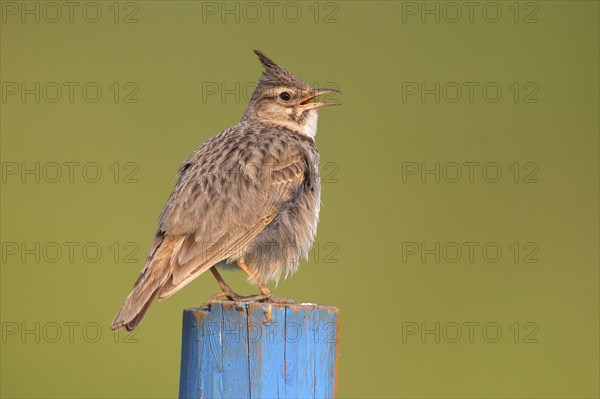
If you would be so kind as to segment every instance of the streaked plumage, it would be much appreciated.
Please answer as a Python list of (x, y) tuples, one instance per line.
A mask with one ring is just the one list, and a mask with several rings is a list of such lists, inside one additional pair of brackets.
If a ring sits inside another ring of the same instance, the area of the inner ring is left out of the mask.
[[(320, 202), (319, 156), (314, 139), (316, 133), (317, 107), (336, 104), (308, 102), (317, 95), (331, 91), (314, 89), (275, 63), (259, 51), (255, 51), (264, 66), (265, 71), (240, 123), (215, 135), (199, 147), (184, 163), (179, 170), (180, 177), (159, 218), (159, 227), (145, 264), (131, 292), (112, 324), (113, 329), (124, 327), (131, 330), (138, 325), (153, 300), (167, 298), (185, 286), (189, 282), (215, 265), (245, 263), (251, 274), (248, 280), (260, 286), (295, 271), (300, 257), (306, 257), (316, 233)], [(284, 91), (292, 98), (285, 102)]]

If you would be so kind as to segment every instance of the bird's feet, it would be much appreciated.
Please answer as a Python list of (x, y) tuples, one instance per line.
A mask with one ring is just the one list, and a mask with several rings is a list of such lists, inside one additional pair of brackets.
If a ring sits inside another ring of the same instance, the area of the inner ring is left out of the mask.
[(274, 296), (268, 288), (263, 284), (258, 284), (258, 286), (261, 292), (261, 295), (265, 297), (266, 298), (262, 302), (267, 302), (279, 304), (291, 304), (295, 303), (295, 301), (289, 298), (285, 297), (278, 297)]
[(295, 303), (295, 301), (286, 297), (277, 297), (273, 295), (268, 289), (261, 289), (261, 294), (247, 296), (243, 296), (238, 294), (231, 290), (227, 290), (217, 294), (215, 294), (208, 298), (202, 305), (203, 306), (211, 302), (225, 299), (236, 302), (266, 302), (280, 304), (291, 304)]
[(271, 296), (266, 300), (263, 302), (267, 302), (279, 304), (293, 304), (296, 302), (295, 301), (291, 299), (286, 297), (281, 297)]
[[(212, 302), (225, 299), (237, 302), (266, 302), (280, 304), (292, 304), (296, 302), (286, 297), (275, 297), (271, 292), (262, 282), (257, 284), (261, 294), (248, 296), (242, 296), (234, 292), (229, 285), (227, 285), (215, 267), (211, 267), (211, 271), (220, 285), (222, 292), (213, 295), (203, 302), (202, 307)], [(239, 267), (251, 276), (251, 274), (246, 265), (242, 262)]]

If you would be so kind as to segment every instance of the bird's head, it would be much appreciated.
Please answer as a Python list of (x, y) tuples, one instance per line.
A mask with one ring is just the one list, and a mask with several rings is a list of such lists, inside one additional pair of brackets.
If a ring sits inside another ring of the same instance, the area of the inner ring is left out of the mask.
[(313, 88), (308, 84), (280, 66), (259, 50), (254, 50), (264, 68), (263, 74), (252, 96), (249, 104), (244, 114), (243, 120), (257, 120), (261, 122), (266, 122), (284, 127), (312, 137), (316, 134), (316, 125), (319, 108), (327, 106), (340, 105), (338, 102), (314, 101), (320, 95), (338, 92), (338, 90)]

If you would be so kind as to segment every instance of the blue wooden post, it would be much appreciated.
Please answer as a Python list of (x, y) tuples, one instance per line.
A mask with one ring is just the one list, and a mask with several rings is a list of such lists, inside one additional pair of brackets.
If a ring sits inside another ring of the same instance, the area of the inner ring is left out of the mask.
[(339, 313), (336, 307), (325, 305), (303, 304), (283, 305), (264, 303), (215, 302), (202, 309), (197, 308), (185, 309), (183, 316), (182, 349), (179, 398), (330, 398), (334, 396), (337, 371), (337, 345), (339, 338)]

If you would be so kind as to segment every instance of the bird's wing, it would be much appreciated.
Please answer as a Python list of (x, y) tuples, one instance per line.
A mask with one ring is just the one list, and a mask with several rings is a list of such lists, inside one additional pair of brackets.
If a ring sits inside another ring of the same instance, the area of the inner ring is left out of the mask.
[(169, 199), (159, 221), (160, 226), (147, 258), (145, 265), (124, 304), (113, 321), (112, 329), (124, 327), (131, 331), (140, 323), (151, 303), (156, 299), (165, 299), (222, 260), (239, 258), (257, 235), (277, 217), (282, 203), (291, 199), (304, 180), (308, 167), (300, 146), (294, 141), (284, 137), (265, 137), (238, 142), (222, 139), (220, 143), (217, 136), (200, 147), (180, 169), (180, 178)]
[[(261, 147), (259, 142), (255, 148), (249, 148), (250, 156), (232, 168), (224, 167), (228, 178), (213, 181), (212, 189), (199, 193), (193, 201), (186, 202), (187, 218), (194, 218), (196, 210), (204, 209), (197, 219), (198, 226), (181, 235), (183, 239), (181, 245), (174, 246), (170, 264), (171, 274), (163, 284), (158, 296), (159, 301), (169, 297), (195, 278), (220, 261), (229, 258), (239, 258), (246, 248), (261, 231), (277, 217), (280, 204), (292, 198), (294, 192), (304, 179), (306, 168), (306, 162), (299, 148), (281, 140), (270, 141), (268, 148)], [(216, 196), (210, 194), (215, 191), (221, 193)], [(203, 179), (202, 175), (194, 179)]]
[(159, 300), (166, 299), (181, 289), (195, 278), (203, 273), (222, 260), (236, 255), (236, 251), (241, 251), (246, 246), (276, 217), (276, 213), (272, 213), (262, 219), (254, 226), (245, 233), (234, 238), (226, 234), (213, 244), (209, 245), (197, 242), (193, 235), (183, 237), (183, 241), (188, 243), (189, 248), (197, 247), (197, 250), (191, 249), (196, 255), (184, 262), (180, 260), (179, 253), (182, 253), (181, 246), (178, 253), (173, 252), (169, 267), (171, 274), (167, 280), (163, 283), (158, 295)]

